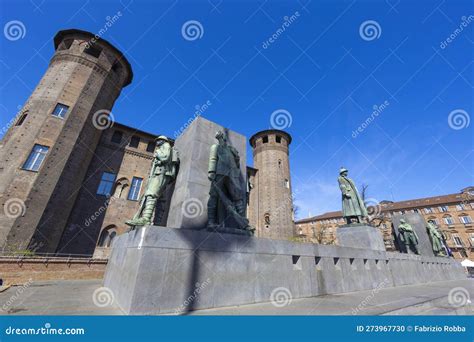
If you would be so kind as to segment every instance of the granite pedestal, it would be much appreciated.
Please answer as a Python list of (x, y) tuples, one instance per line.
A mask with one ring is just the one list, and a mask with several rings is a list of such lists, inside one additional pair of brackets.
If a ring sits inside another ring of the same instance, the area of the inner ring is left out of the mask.
[(339, 246), (365, 249), (374, 250), (385, 251), (385, 246), (382, 233), (375, 227), (362, 224), (349, 224), (337, 228), (336, 232), (338, 244)]
[(427, 283), (446, 280), (462, 279), (466, 277), (460, 264), (452, 259), (420, 256), (331, 245), (320, 245), (216, 233), (202, 231), (151, 226), (146, 226), (117, 237), (114, 241), (103, 284), (113, 292), (116, 301), (125, 314), (185, 314), (193, 310), (272, 301), (272, 299), (299, 298), (413, 284)]

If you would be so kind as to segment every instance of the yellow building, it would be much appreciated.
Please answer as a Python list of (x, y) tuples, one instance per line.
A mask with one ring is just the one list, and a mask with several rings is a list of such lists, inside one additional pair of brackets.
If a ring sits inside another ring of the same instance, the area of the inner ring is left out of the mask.
[[(441, 229), (445, 235), (448, 245), (456, 259), (462, 260), (466, 258), (474, 259), (474, 226), (473, 222), (474, 212), (474, 186), (462, 189), (459, 193), (395, 202), (389, 201), (382, 201), (376, 205), (368, 208), (371, 223), (383, 232), (385, 243), (387, 250), (394, 250), (393, 231), (391, 220), (392, 214), (402, 214), (412, 212), (416, 212), (422, 215), (426, 221), (433, 220)], [(345, 223), (341, 210), (303, 219), (295, 222), (297, 233), (302, 240), (316, 243), (329, 244), (337, 243), (335, 234), (336, 228)]]

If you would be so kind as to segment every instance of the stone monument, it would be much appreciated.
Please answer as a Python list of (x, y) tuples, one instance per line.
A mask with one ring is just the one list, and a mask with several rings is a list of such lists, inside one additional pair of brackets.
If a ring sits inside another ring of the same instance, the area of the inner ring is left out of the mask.
[[(222, 131), (232, 146), (238, 151), (241, 177), (245, 175), (245, 137), (207, 120), (198, 117), (176, 141), (180, 154), (180, 165), (166, 227), (144, 225), (117, 237), (114, 242), (104, 278), (104, 284), (113, 294), (116, 302), (126, 314), (185, 314), (193, 310), (273, 301), (276, 290), (285, 289), (293, 299), (322, 295), (348, 292), (453, 279), (461, 279), (465, 277), (460, 264), (450, 259), (418, 256), (384, 251), (381, 234), (377, 229), (360, 223), (349, 225), (341, 246), (300, 243), (282, 240), (273, 240), (207, 230), (208, 217), (207, 206), (211, 184), (208, 178), (209, 164), (210, 151), (215, 142), (215, 132)], [(233, 208), (238, 208), (237, 201), (232, 203)], [(373, 237), (380, 233), (380, 241)], [(379, 241), (383, 247), (377, 248)], [(347, 247), (351, 243), (355, 246)]]

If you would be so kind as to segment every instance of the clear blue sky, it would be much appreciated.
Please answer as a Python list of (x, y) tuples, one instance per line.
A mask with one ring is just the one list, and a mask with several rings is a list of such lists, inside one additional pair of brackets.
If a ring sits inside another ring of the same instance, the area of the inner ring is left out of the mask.
[[(473, 122), (464, 127), (473, 114), (473, 65), (474, 21), (473, 1), (327, 1), (306, 0), (294, 1), (83, 1), (1, 0), (1, 26), (18, 19), (24, 26), (24, 38), (1, 36), (1, 74), (0, 125), (4, 128), (38, 83), (53, 53), (52, 37), (61, 29), (76, 28), (96, 33), (106, 25), (108, 15), (122, 14), (103, 36), (126, 54), (134, 70), (134, 82), (125, 89), (112, 110), (118, 122), (153, 132), (172, 136), (194, 113), (196, 105), (211, 104), (202, 116), (250, 137), (254, 132), (271, 127), (271, 113), (284, 108), (291, 116), (291, 125), (285, 129), (293, 136), (291, 151), (292, 182), (301, 217), (340, 209), (340, 197), (337, 180), (339, 166), (346, 166), (357, 184), (369, 183), (369, 196), (377, 200), (390, 199), (400, 200), (456, 192), (473, 183)], [(198, 21), (202, 27), (200, 39), (184, 40), (181, 26), (189, 20)], [(386, 100), (387, 105), (361, 133), (353, 133), (372, 114), (374, 105), (381, 106)], [(368, 31), (360, 30), (361, 24), (370, 20)], [(449, 114), (456, 110), (452, 124), (448, 122)], [(284, 26), (285, 17), (292, 17), (291, 24)], [(267, 40), (275, 34), (273, 42)]]

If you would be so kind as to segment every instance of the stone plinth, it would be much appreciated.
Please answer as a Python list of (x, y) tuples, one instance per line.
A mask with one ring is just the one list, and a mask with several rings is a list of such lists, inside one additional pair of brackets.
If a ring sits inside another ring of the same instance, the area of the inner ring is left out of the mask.
[(240, 157), (241, 180), (245, 190), (246, 170), (246, 137), (201, 117), (197, 117), (191, 124), (175, 142), (175, 148), (179, 151), (180, 159), (180, 166), (176, 181), (168, 215), (167, 226), (172, 227), (192, 229), (201, 229), (205, 227), (207, 223), (207, 203), (209, 196), (209, 192), (211, 183), (208, 179), (208, 168), (210, 149), (212, 145), (216, 143), (215, 135), (218, 130), (225, 132), (231, 145), (238, 150)]
[(292, 299), (356, 291), (457, 279), (465, 279), (465, 274), (459, 262), (446, 258), (428, 257), (365, 249), (284, 241), (192, 230), (150, 226), (146, 226), (117, 237), (114, 241), (103, 284), (111, 290), (117, 303), (126, 314), (181, 314), (198, 309), (232, 306), (276, 300)]
[(423, 217), (418, 213), (408, 213), (401, 215), (393, 215), (392, 221), (394, 226), (395, 232), (395, 237), (397, 240), (397, 244), (399, 247), (401, 252), (406, 253), (413, 254), (415, 253), (411, 249), (407, 249), (404, 243), (400, 239), (400, 234), (398, 230), (398, 226), (400, 225), (400, 220), (403, 219), (412, 226), (418, 237), (419, 242), (417, 247), (419, 251), (420, 255), (430, 256), (434, 256), (430, 239), (426, 230), (426, 223)]
[(356, 224), (351, 225), (345, 225), (337, 228), (336, 232), (338, 244), (339, 246), (357, 248), (373, 250), (385, 251), (385, 246), (382, 233), (376, 228), (372, 226)]

